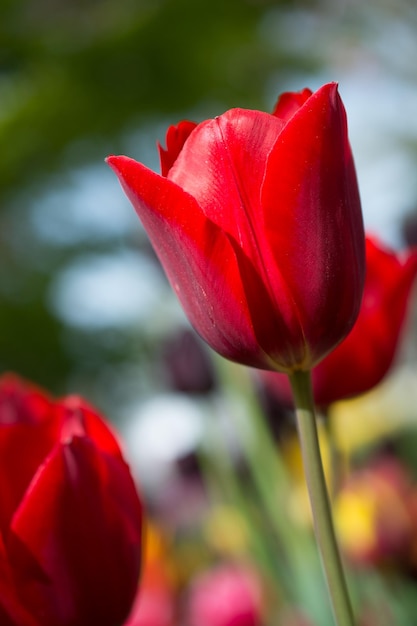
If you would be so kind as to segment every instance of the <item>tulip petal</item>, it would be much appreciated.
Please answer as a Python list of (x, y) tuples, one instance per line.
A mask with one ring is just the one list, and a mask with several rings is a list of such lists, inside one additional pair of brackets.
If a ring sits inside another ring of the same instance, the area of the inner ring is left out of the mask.
[[(49, 453), (53, 446), (56, 439), (57, 426), (52, 413), (52, 401), (42, 392), (33, 385), (25, 382), (13, 375), (6, 375), (1, 378), (0, 385), (0, 490), (1, 496), (0, 519), (0, 530), (4, 537), (6, 533), (13, 513), (39, 465)], [(22, 450), (24, 454), (15, 453)]]
[(325, 406), (336, 400), (366, 392), (378, 384), (388, 372), (394, 360), (403, 328), (411, 291), (417, 275), (417, 251), (412, 251), (399, 255), (385, 248), (373, 238), (368, 237), (366, 242), (367, 262), (367, 271), (364, 295), (360, 313), (354, 327), (346, 339), (313, 370), (313, 379), (314, 393), (317, 403)]
[(280, 95), (273, 111), (273, 115), (283, 120), (288, 121), (292, 116), (306, 101), (312, 94), (312, 90), (306, 88), (300, 92), (286, 92)]
[(140, 563), (141, 529), (141, 508), (128, 467), (118, 459), (103, 453), (87, 437), (76, 437), (65, 445), (58, 445), (35, 477), (13, 520), (7, 548), (20, 593), (25, 603), (42, 622), (43, 626), (69, 625), (88, 626), (95, 624), (106, 626), (124, 623), (135, 594)]
[[(281, 306), (277, 306), (276, 299), (272, 297), (267, 288), (268, 283), (258, 274), (254, 266), (241, 249), (235, 246), (235, 250), (241, 275), (245, 277), (245, 289), (247, 294), (248, 307), (251, 323), (258, 343), (268, 357), (258, 367), (286, 372), (290, 372), (294, 363), (301, 364), (309, 362), (309, 349), (304, 339), (303, 334), (291, 307), (291, 297), (287, 293), (285, 285), (281, 285), (281, 297), (282, 301)], [(287, 294), (287, 300), (282, 296), (282, 292)]]
[(94, 441), (96, 447), (102, 451), (122, 460), (121, 443), (117, 440), (115, 435), (95, 410), (82, 398), (74, 395), (65, 397), (55, 405), (55, 410), (60, 426), (60, 431), (59, 440), (64, 444), (71, 440), (76, 436), (87, 436)]
[[(333, 402), (361, 394), (372, 389), (385, 377), (394, 361), (403, 330), (411, 292), (417, 276), (417, 250), (409, 250), (400, 254), (388, 249), (373, 237), (366, 236), (366, 258), (367, 262), (365, 288), (360, 312), (353, 328), (345, 339), (312, 370), (313, 391), (316, 404), (326, 408)], [(268, 386), (285, 405), (293, 406), (291, 388), (287, 376), (265, 371), (263, 378)]]
[(0, 536), (0, 622), (1, 626), (43, 626), (21, 605), (15, 585), (15, 584), (9, 564), (3, 541)]
[(166, 140), (167, 148), (165, 149), (158, 143), (158, 148), (160, 157), (161, 173), (163, 176), (167, 176), (169, 171), (172, 167), (181, 151), (186, 140), (197, 125), (196, 123), (189, 121), (182, 121), (176, 126), (169, 127), (166, 136)]
[[(361, 209), (352, 157), (348, 142), (345, 112), (335, 84), (329, 84), (316, 91), (298, 110), (284, 128), (269, 157), (262, 190), (263, 230), (268, 233), (263, 250), (268, 267), (278, 267), (282, 276), (273, 291), (280, 295), (282, 279), (293, 298), (307, 344), (313, 348), (312, 360), (313, 364), (335, 346), (350, 330), (358, 313), (364, 278), (364, 241)], [(273, 269), (272, 277), (277, 275)]]
[(236, 241), (239, 245), (252, 260), (258, 262), (262, 255), (260, 236), (259, 216), (262, 211), (260, 193), (265, 174), (267, 159), (284, 125), (281, 120), (263, 112), (239, 109), (233, 109), (215, 119), (201, 123), (188, 139), (169, 174), (169, 178), (195, 199), (205, 215)]
[[(233, 245), (240, 269), (239, 275), (245, 277), (244, 284), (251, 322), (261, 347), (270, 346), (269, 353), (272, 357), (263, 367), (270, 367), (273, 362), (280, 370), (294, 363), (291, 354), (306, 360), (306, 344), (288, 288), (282, 279), (280, 267), (273, 263), (274, 281), (271, 286), (270, 269), (266, 255), (268, 249), (267, 236), (264, 229), (261, 195), (267, 160), (284, 125), (283, 121), (263, 112), (234, 109), (213, 120), (200, 124), (188, 138), (168, 177), (195, 198), (205, 215), (227, 233)], [(283, 354), (279, 360), (275, 360), (284, 345)], [(259, 306), (262, 291), (263, 306)], [(250, 269), (251, 279), (245, 274)], [(277, 302), (277, 293), (282, 294)]]
[(237, 248), (228, 235), (204, 215), (196, 201), (169, 179), (165, 179), (132, 159), (125, 157), (109, 157), (108, 162), (114, 170), (143, 223), (174, 290), (195, 329), (211, 347), (226, 357), (256, 367), (270, 367), (270, 359), (262, 350), (256, 337), (239, 266), (243, 261), (242, 253), (237, 259)]

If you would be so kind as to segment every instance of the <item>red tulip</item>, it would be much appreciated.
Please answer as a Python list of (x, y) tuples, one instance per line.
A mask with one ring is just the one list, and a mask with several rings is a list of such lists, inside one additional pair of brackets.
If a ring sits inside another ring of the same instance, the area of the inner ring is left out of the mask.
[(45, 396), (41, 391), (11, 375), (0, 378), (0, 623), (5, 626), (119, 626), (128, 614), (136, 592), (140, 565), (142, 509), (129, 469), (123, 459), (115, 437), (100, 416), (80, 398), (71, 397), (55, 402)]
[[(385, 247), (377, 240), (368, 236), (366, 240), (366, 277), (364, 293), (360, 312), (354, 327), (346, 339), (313, 370), (312, 376), (315, 401), (318, 405), (326, 406), (335, 401), (360, 394), (370, 390), (382, 380), (389, 370), (395, 358), (406, 316), (410, 295), (417, 273), (417, 250), (412, 250), (399, 254)], [(285, 401), (291, 402), (291, 391), (286, 377), (273, 373), (264, 373), (270, 388), (275, 390)]]
[(346, 336), (356, 319), (362, 294), (364, 270), (364, 237), (357, 181), (348, 140), (345, 110), (335, 84), (327, 84), (313, 94), (308, 90), (282, 95), (272, 115), (258, 111), (234, 109), (198, 125), (186, 121), (168, 130), (166, 150), (161, 149), (162, 176), (130, 158), (115, 155), (108, 159), (144, 225), (169, 279), (194, 327), (210, 346), (227, 358), (251, 366), (288, 372), (298, 369), (308, 369), (318, 362)]

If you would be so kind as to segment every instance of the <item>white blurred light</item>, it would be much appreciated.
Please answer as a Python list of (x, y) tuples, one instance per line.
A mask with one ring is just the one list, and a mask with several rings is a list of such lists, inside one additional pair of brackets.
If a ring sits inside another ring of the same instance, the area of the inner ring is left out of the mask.
[(127, 448), (127, 453), (142, 483), (155, 483), (163, 480), (171, 465), (175, 460), (193, 451), (198, 445), (203, 434), (204, 426), (204, 416), (202, 411), (193, 400), (184, 395), (178, 394), (165, 394), (154, 397), (143, 403), (135, 410), (129, 418), (122, 434)]
[(61, 246), (78, 244), (82, 242), (89, 242), (124, 235), (130, 232), (141, 232), (141, 226), (133, 208), (121, 190), (113, 173), (102, 163), (69, 174), (70, 180), (61, 187), (49, 189), (39, 198), (33, 202), (31, 217), (34, 228), (38, 236), (50, 243)]
[[(416, 169), (415, 144), (417, 140), (417, 125), (414, 121), (417, 105), (415, 62), (417, 43), (412, 25), (403, 20), (394, 20), (390, 14), (370, 14), (368, 5), (363, 4), (363, 25), (372, 24), (367, 36), (352, 36), (352, 29), (345, 29), (345, 23), (334, 4), (333, 9), (321, 13), (314, 9), (292, 9), (272, 8), (261, 23), (260, 35), (268, 40), (273, 49), (286, 50), (302, 59), (311, 58), (322, 70), (307, 72), (296, 72), (292, 65), (288, 74), (281, 71), (268, 82), (267, 97), (273, 107), (278, 95), (277, 86), (286, 91), (298, 91), (305, 87), (315, 90), (327, 82), (336, 81), (347, 112), (350, 139), (356, 165), (366, 229), (380, 236), (389, 244), (395, 247), (401, 246), (401, 224), (404, 217), (415, 208), (416, 194)], [(387, 40), (396, 43), (387, 47)]]
[(77, 327), (94, 328), (101, 328), (131, 324), (152, 316), (166, 294), (166, 284), (160, 272), (153, 262), (143, 254), (127, 252), (110, 255), (89, 254), (78, 257), (71, 265), (56, 274), (50, 290), (50, 304), (55, 313), (66, 323)]

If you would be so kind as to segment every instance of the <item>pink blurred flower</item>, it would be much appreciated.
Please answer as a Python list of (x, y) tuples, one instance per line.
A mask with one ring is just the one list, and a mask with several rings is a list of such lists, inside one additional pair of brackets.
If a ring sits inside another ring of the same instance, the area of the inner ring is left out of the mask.
[(232, 565), (223, 565), (206, 572), (196, 579), (190, 590), (187, 608), (187, 626), (257, 626), (261, 623), (262, 603), (262, 597), (260, 583), (254, 572), (248, 569)]
[(151, 573), (145, 571), (130, 615), (124, 626), (174, 626), (174, 601), (172, 592), (165, 577), (162, 573)]

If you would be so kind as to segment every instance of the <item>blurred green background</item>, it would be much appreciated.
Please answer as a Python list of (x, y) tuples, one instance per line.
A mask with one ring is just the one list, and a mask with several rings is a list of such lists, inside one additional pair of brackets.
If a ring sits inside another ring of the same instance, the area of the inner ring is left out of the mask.
[(412, 2), (393, 1), (277, 2), (261, 0), (1, 0), (0, 11), (0, 370), (13, 370), (58, 394), (77, 391), (114, 416), (139, 394), (165, 385), (159, 366), (159, 343), (185, 321), (153, 256), (139, 222), (103, 159), (110, 153), (125, 153), (158, 169), (156, 140), (163, 142), (167, 126), (184, 118), (200, 120), (235, 106), (271, 109), (279, 92), (309, 86), (314, 89), (328, 80), (337, 80), (347, 108), (367, 225), (400, 246), (402, 218), (417, 206), (416, 148), (417, 134), (416, 8)]

